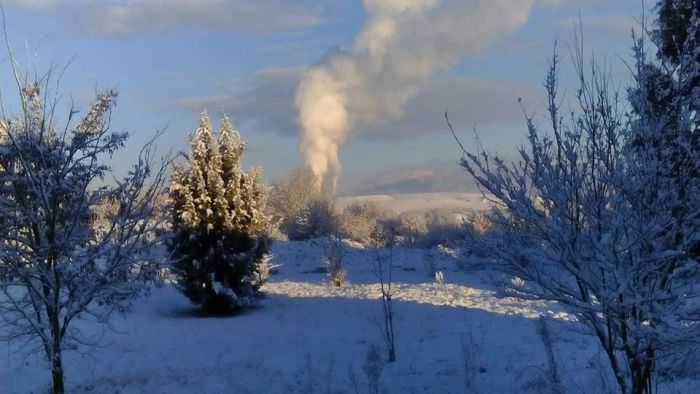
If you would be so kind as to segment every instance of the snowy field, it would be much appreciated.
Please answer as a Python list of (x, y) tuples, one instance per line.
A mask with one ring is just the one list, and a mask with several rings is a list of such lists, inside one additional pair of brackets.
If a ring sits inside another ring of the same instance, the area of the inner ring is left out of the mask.
[[(259, 307), (240, 316), (221, 318), (201, 318), (189, 301), (170, 285), (153, 289), (150, 297), (139, 300), (131, 314), (114, 320), (110, 330), (86, 322), (81, 324), (84, 332), (101, 344), (65, 354), (67, 392), (138, 393), (369, 393), (367, 353), (373, 344), (384, 345), (378, 323), (383, 318), (379, 290), (373, 270), (375, 250), (345, 245), (343, 261), (348, 272), (348, 282), (340, 288), (331, 287), (325, 274), (321, 273), (323, 248), (319, 241), (274, 243), (273, 250), (279, 271), (264, 288), (267, 295)], [(551, 392), (547, 378), (549, 369), (544, 344), (537, 330), (539, 316), (547, 316), (559, 378), (566, 393), (598, 393), (614, 391), (614, 381), (600, 372), (606, 362), (592, 338), (582, 335), (556, 306), (497, 297), (484, 272), (464, 273), (450, 256), (443, 254), (436, 261), (444, 272), (445, 284), (436, 284), (426, 273), (423, 262), (424, 250), (404, 248), (395, 250), (394, 261), (395, 318), (397, 362), (382, 366), (378, 392), (395, 393), (480, 393)], [(50, 378), (41, 352), (29, 355), (20, 343), (0, 344), (0, 393), (43, 393), (50, 389)], [(660, 387), (662, 392), (700, 392), (699, 384), (688, 382)]]
[(378, 194), (372, 195), (340, 197), (337, 201), (340, 207), (370, 202), (382, 207), (398, 212), (427, 211), (433, 209), (439, 209), (462, 213), (466, 209), (476, 211), (482, 211), (490, 208), (491, 204), (483, 197), (481, 193), (460, 193), (456, 192), (452, 193), (446, 192), (442, 193), (436, 192), (434, 193), (412, 193), (390, 194)]

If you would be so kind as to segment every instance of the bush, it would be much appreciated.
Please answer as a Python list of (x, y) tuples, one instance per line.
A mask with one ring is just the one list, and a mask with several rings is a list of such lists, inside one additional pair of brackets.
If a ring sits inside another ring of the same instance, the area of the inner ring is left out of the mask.
[(177, 164), (174, 170), (171, 183), (170, 195), (172, 207), (171, 216), (174, 237), (170, 245), (180, 289), (193, 303), (201, 305), (206, 314), (229, 314), (254, 303), (260, 287), (266, 278), (268, 269), (268, 239), (265, 233), (269, 222), (267, 216), (263, 214), (267, 193), (259, 179), (260, 169), (253, 168), (244, 173), (239, 166), (246, 145), (225, 117), (217, 141), (214, 137), (206, 111), (200, 117), (200, 124), (191, 143), (191, 153), (187, 168)]
[(407, 245), (417, 245), (419, 242), (428, 231), (426, 218), (424, 214), (417, 212), (405, 212), (400, 214), (395, 226), (396, 236), (399, 237), (402, 242)]
[(342, 262), (343, 249), (342, 242), (338, 237), (329, 236), (324, 246), (324, 260), (328, 274), (332, 284), (336, 287), (340, 287), (346, 279), (346, 272), (343, 267)]
[(396, 234), (404, 245), (411, 246), (426, 247), (431, 248), (440, 245), (448, 244), (464, 239), (463, 224), (456, 214), (446, 210), (436, 209), (425, 212), (408, 212), (402, 213), (394, 223)]
[(465, 217), (464, 222), (465, 226), (471, 231), (476, 232), (474, 233), (484, 234), (494, 229), (494, 223), (485, 212), (472, 212)]
[(332, 200), (327, 197), (318, 197), (308, 202), (308, 204), (297, 212), (291, 217), (287, 219), (283, 230), (287, 235), (290, 240), (304, 240), (326, 236), (339, 234), (340, 230), (340, 216)]
[(367, 202), (362, 204), (350, 205), (343, 210), (340, 222), (340, 232), (342, 236), (350, 240), (364, 244), (372, 243), (373, 235), (377, 230), (386, 226), (391, 218), (390, 212), (371, 202)]
[(454, 243), (464, 239), (463, 226), (462, 220), (454, 213), (447, 210), (439, 209), (434, 209), (425, 213), (425, 218), (427, 230), (425, 234), (420, 241), (421, 246), (431, 248), (440, 245), (446, 245)]
[(305, 240), (323, 236), (338, 235), (340, 230), (340, 215), (336, 208), (332, 198), (321, 193), (315, 185), (316, 178), (309, 166), (296, 168), (288, 178), (276, 182), (273, 186), (268, 210), (279, 230), (290, 240)]
[(275, 181), (272, 186), (270, 194), (270, 198), (267, 208), (273, 222), (278, 224), (279, 228), (284, 232), (290, 222), (298, 213), (307, 208), (312, 201), (321, 197), (321, 193), (316, 188), (315, 184), (316, 178), (310, 167), (296, 167), (287, 178)]

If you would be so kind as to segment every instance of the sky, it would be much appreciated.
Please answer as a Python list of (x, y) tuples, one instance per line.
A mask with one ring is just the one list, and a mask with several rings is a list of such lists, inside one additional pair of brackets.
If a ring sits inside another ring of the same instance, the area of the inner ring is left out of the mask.
[[(10, 44), (21, 65), (42, 72), (53, 66), (68, 66), (60, 81), (61, 102), (66, 112), (71, 102), (85, 111), (96, 91), (115, 87), (120, 93), (111, 128), (132, 133), (127, 149), (117, 156), (115, 168), (122, 171), (135, 158), (139, 148), (156, 130), (166, 129), (158, 143), (161, 153), (186, 151), (188, 135), (197, 127), (200, 112), (206, 108), (214, 121), (227, 114), (249, 145), (244, 164), (261, 166), (268, 182), (290, 173), (292, 168), (305, 162), (316, 165), (319, 173), (339, 173), (339, 194), (473, 190), (473, 185), (458, 164), (461, 153), (444, 121), (445, 110), (468, 150), (474, 148), (473, 128), (489, 150), (510, 156), (526, 134), (523, 110), (535, 115), (543, 113), (543, 79), (556, 42), (562, 61), (561, 87), (575, 91), (569, 51), (574, 41), (574, 22), (582, 21), (585, 54), (607, 62), (616, 81), (623, 85), (630, 77), (622, 61), (629, 59), (632, 28), (638, 29), (645, 5), (639, 0), (107, 0), (3, 0), (6, 27)], [(4, 100), (11, 100), (12, 81), (6, 52), (0, 54), (0, 88)], [(565, 107), (572, 97), (564, 97)]]

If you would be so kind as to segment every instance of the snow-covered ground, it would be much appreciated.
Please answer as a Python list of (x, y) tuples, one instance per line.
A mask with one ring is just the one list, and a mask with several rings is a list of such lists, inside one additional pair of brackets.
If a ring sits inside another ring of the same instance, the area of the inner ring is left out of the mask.
[[(368, 393), (367, 354), (372, 345), (383, 345), (379, 322), (382, 318), (380, 294), (374, 272), (375, 250), (345, 246), (343, 258), (349, 281), (339, 289), (331, 286), (321, 268), (323, 245), (319, 242), (277, 242), (273, 248), (279, 271), (264, 288), (268, 295), (257, 308), (238, 316), (222, 318), (200, 318), (196, 309), (170, 285), (154, 288), (150, 297), (139, 300), (131, 314), (114, 320), (111, 329), (83, 322), (83, 331), (100, 339), (100, 345), (65, 354), (66, 381), (68, 392), (131, 393)], [(444, 271), (445, 284), (436, 284), (426, 273), (423, 263), (424, 249), (396, 248), (393, 269), (397, 362), (384, 365), (379, 381), (380, 393), (551, 392), (546, 376), (549, 369), (544, 345), (537, 332), (538, 317), (547, 316), (560, 380), (566, 393), (600, 393), (615, 387), (612, 380), (600, 373), (606, 362), (591, 337), (584, 336), (557, 306), (498, 297), (482, 272), (464, 273), (447, 254), (437, 259), (438, 267)], [(0, 393), (47, 392), (51, 379), (41, 353), (30, 354), (18, 343), (1, 343), (0, 348)], [(687, 383), (668, 388), (667, 392), (700, 392), (700, 385)]]

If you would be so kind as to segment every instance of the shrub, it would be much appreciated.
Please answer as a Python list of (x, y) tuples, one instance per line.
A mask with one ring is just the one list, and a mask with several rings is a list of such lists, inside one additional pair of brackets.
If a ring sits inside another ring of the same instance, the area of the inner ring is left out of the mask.
[(340, 216), (333, 202), (330, 198), (321, 196), (309, 201), (307, 205), (298, 211), (286, 221), (286, 224), (283, 230), (287, 235), (290, 240), (304, 240), (326, 236), (339, 234), (340, 230)]
[(470, 230), (477, 233), (482, 234), (486, 233), (494, 228), (494, 223), (485, 212), (482, 212), (472, 212), (465, 217), (464, 222), (465, 226)]
[(272, 218), (272, 222), (278, 224), (281, 231), (285, 232), (290, 221), (302, 211), (307, 208), (312, 201), (321, 197), (321, 193), (316, 188), (315, 184), (316, 178), (310, 167), (296, 167), (287, 178), (275, 181), (272, 186), (270, 193), (270, 197), (267, 209)]
[(272, 217), (272, 221), (279, 230), (283, 234), (290, 240), (305, 240), (325, 236), (340, 234), (340, 215), (331, 197), (325, 195), (315, 186), (316, 178), (309, 166), (296, 168), (288, 178), (277, 181), (272, 187), (268, 211)]
[(255, 302), (258, 291), (267, 274), (269, 259), (265, 257), (268, 250), (268, 239), (265, 233), (270, 219), (263, 213), (267, 192), (259, 179), (260, 169), (254, 168), (244, 172), (239, 166), (246, 146), (226, 117), (215, 140), (207, 114), (203, 112), (200, 119), (200, 125), (191, 142), (191, 152), (187, 168), (178, 164), (173, 171), (170, 190), (172, 227), (174, 235), (170, 245), (180, 289), (193, 303), (201, 305), (206, 314), (229, 314)]
[(340, 232), (342, 236), (350, 240), (365, 244), (371, 243), (373, 234), (378, 228), (385, 227), (391, 217), (391, 213), (387, 210), (382, 208), (371, 202), (365, 202), (365, 203), (347, 206), (343, 211), (340, 220)]
[(328, 274), (332, 284), (337, 287), (341, 286), (345, 280), (346, 276), (346, 272), (343, 267), (342, 262), (342, 257), (343, 253), (342, 248), (342, 242), (338, 237), (329, 236), (324, 246), (324, 259)]
[(404, 245), (431, 248), (440, 245), (449, 244), (464, 239), (463, 224), (457, 215), (449, 211), (440, 209), (435, 209), (425, 212), (406, 212), (401, 214), (393, 224), (396, 230), (396, 234)]
[(427, 224), (424, 214), (416, 212), (405, 212), (400, 214), (395, 228), (396, 234), (404, 244), (411, 245), (416, 245), (428, 231)]
[(425, 213), (425, 219), (427, 228), (426, 232), (420, 241), (421, 246), (430, 248), (441, 245), (451, 244), (464, 238), (463, 229), (463, 224), (459, 217), (454, 213), (447, 210), (435, 209)]

